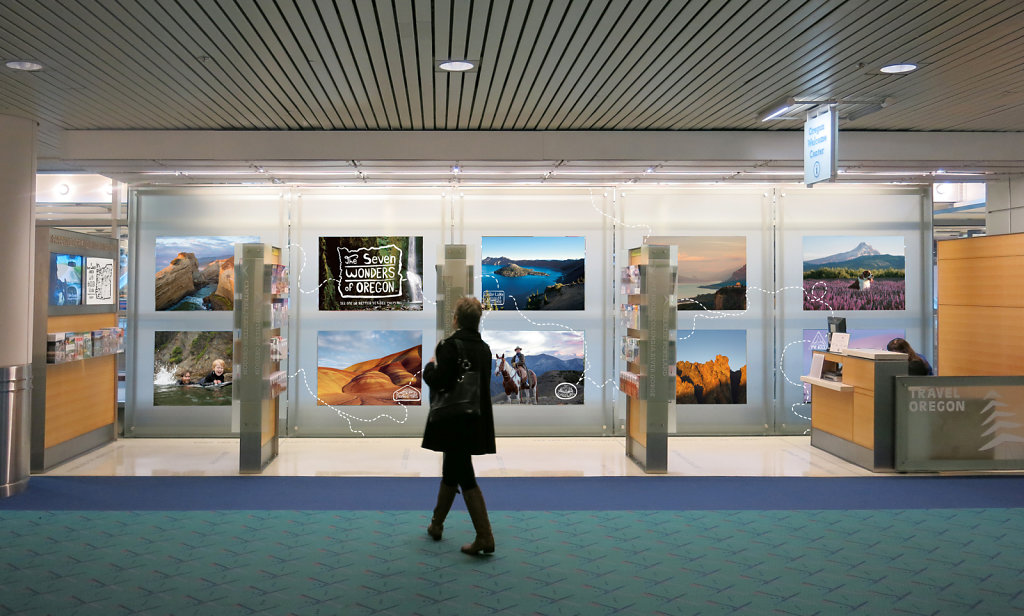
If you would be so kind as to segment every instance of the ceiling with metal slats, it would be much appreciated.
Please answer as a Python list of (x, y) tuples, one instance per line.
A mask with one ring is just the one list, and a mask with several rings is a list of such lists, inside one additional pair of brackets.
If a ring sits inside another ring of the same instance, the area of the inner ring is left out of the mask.
[[(759, 116), (780, 99), (838, 101), (843, 130), (908, 131), (1024, 131), (1024, 2), (1017, 0), (720, 0), (707, 2), (662, 0), (87, 0), (1, 0), (0, 5), (0, 61), (32, 60), (45, 68), (27, 73), (0, 66), (0, 113), (31, 117), (40, 121), (40, 158), (57, 158), (63, 130), (432, 130), (609, 131), (799, 130), (807, 104), (778, 119), (762, 123)], [(467, 73), (446, 73), (435, 66), (443, 59), (470, 59), (478, 65)], [(909, 61), (920, 67), (907, 75), (885, 75), (880, 66)]]

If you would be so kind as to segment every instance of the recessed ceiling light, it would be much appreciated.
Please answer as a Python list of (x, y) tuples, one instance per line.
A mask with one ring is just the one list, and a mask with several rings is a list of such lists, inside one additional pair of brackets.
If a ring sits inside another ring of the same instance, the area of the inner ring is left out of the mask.
[(908, 63), (902, 63), (900, 64), (893, 64), (884, 66), (880, 68), (881, 72), (889, 74), (897, 74), (910, 72), (918, 68), (916, 64)]
[(43, 65), (36, 62), (24, 60), (13, 60), (5, 62), (7, 67), (15, 70), (28, 71), (37, 71), (43, 69)]
[(445, 71), (458, 72), (462, 72), (470, 70), (474, 68), (475, 64), (467, 60), (447, 60), (439, 63), (437, 67)]

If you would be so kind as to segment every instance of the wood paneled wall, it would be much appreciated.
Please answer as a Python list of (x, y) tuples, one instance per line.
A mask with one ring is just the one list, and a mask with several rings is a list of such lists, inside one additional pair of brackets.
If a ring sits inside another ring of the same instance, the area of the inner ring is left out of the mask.
[(1024, 374), (1024, 234), (1012, 234), (938, 242), (937, 251), (938, 275), (938, 374), (942, 376), (999, 376)]
[[(116, 422), (117, 412), (117, 355), (111, 355), (46, 366), (46, 402), (45, 447), (49, 448)], [(117, 325), (117, 316), (113, 313), (48, 317), (47, 332), (78, 331), (89, 331)]]

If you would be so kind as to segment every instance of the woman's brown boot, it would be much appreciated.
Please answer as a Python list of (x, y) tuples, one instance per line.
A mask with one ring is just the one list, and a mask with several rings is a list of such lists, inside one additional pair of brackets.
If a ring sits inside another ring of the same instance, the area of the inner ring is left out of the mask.
[(495, 543), (482, 493), (479, 487), (463, 491), (463, 496), (476, 533), (476, 537), (473, 543), (462, 546), (460, 551), (472, 555), (477, 555), (482, 552), (487, 554), (495, 552)]
[(427, 528), (427, 532), (435, 541), (442, 540), (443, 524), (448, 514), (458, 491), (458, 486), (448, 486), (442, 481), (440, 485), (436, 504), (430, 524)]

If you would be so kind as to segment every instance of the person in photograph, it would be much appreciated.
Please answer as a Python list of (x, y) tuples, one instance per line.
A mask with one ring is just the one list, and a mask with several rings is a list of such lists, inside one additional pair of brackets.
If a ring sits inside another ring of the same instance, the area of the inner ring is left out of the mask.
[(527, 369), (525, 357), (520, 346), (515, 346), (515, 354), (512, 361), (512, 367), (515, 368), (520, 376), (521, 383), (528, 385), (528, 377), (529, 373)]
[(429, 415), (422, 442), (423, 448), (443, 453), (442, 476), (436, 505), (427, 533), (436, 541), (442, 538), (443, 524), (460, 487), (476, 533), (474, 541), (461, 547), (462, 552), (472, 555), (495, 552), (495, 544), (482, 492), (476, 481), (471, 455), (496, 454), (494, 421), (489, 391), (491, 348), (480, 338), (479, 327), (482, 310), (480, 300), (467, 296), (457, 300), (453, 322), (456, 332), (436, 345), (435, 354), (423, 369), (423, 380), (430, 386), (432, 399), (440, 391), (454, 391), (457, 377), (461, 374), (457, 341), (461, 342), (470, 371), (479, 377), (479, 414), (467, 415), (450, 419), (431, 421)]
[(934, 375), (934, 370), (924, 356), (918, 354), (906, 340), (902, 338), (893, 338), (887, 345), (887, 351), (905, 353), (908, 357), (908, 374), (911, 376), (930, 376)]
[(187, 370), (181, 375), (178, 381), (178, 385), (189, 385), (193, 384), (192, 381), (191, 372)]
[(201, 384), (206, 385), (221, 385), (228, 381), (225, 376), (225, 363), (223, 359), (216, 359), (213, 363), (213, 370), (202, 380)]

